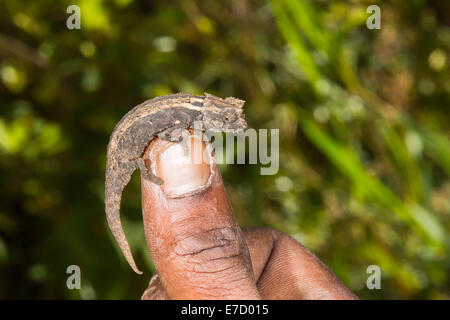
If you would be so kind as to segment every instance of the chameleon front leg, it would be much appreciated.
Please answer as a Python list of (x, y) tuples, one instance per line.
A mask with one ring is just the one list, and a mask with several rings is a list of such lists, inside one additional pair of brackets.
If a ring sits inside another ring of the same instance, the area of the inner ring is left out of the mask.
[(142, 158), (138, 158), (134, 160), (137, 169), (138, 168), (139, 168), (142, 176), (146, 179), (151, 181), (152, 182), (157, 184), (160, 185), (163, 183), (162, 179), (155, 175), (151, 173), (151, 172), (147, 167), (144, 160)]
[(181, 129), (179, 128), (169, 128), (160, 132), (158, 135), (159, 138), (166, 141), (176, 142), (180, 142), (183, 140), (183, 136), (181, 133)]
[(158, 135), (160, 139), (172, 142), (175, 142), (180, 143), (183, 149), (185, 155), (188, 156), (190, 151), (189, 147), (187, 143), (187, 140), (189, 133), (186, 129), (180, 128), (170, 128), (163, 131)]

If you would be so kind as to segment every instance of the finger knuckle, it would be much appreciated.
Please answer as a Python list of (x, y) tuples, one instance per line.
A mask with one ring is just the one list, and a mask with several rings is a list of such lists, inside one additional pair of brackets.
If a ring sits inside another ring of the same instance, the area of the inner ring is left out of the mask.
[(188, 265), (192, 266), (193, 271), (200, 273), (205, 273), (226, 272), (232, 269), (239, 264), (243, 254), (243, 239), (238, 229), (233, 227), (225, 227), (221, 228), (204, 230), (187, 236), (180, 237), (175, 243), (173, 252), (177, 257), (182, 257)]

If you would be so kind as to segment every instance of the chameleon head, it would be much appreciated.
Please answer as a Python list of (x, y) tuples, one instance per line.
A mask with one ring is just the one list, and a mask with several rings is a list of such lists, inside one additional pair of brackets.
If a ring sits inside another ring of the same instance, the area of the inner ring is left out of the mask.
[(205, 130), (227, 132), (239, 132), (244, 130), (247, 128), (247, 124), (245, 120), (245, 116), (243, 112), (243, 106), (245, 101), (232, 97), (224, 99), (205, 93), (205, 98), (203, 110), (203, 125)]

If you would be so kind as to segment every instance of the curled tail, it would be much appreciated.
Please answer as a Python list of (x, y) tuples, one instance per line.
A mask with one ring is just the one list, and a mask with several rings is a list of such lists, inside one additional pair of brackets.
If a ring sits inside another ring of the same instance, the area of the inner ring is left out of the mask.
[(105, 206), (107, 219), (109, 227), (127, 261), (133, 270), (139, 274), (143, 274), (137, 267), (132, 255), (131, 250), (122, 226), (120, 218), (120, 208), (121, 194), (123, 189), (130, 179), (132, 172), (122, 176), (122, 180), (116, 175), (113, 177), (107, 174), (105, 196)]

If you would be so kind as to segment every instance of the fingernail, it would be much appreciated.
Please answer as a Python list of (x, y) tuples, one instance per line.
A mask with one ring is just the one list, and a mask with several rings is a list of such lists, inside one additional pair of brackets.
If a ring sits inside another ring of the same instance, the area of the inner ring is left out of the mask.
[(172, 143), (164, 141), (154, 157), (156, 174), (163, 179), (162, 189), (165, 194), (170, 197), (183, 197), (200, 191), (206, 188), (210, 181), (211, 172), (210, 159), (205, 150), (205, 146), (204, 142), (192, 136), (187, 138), (186, 145), (183, 147), (182, 143)]

